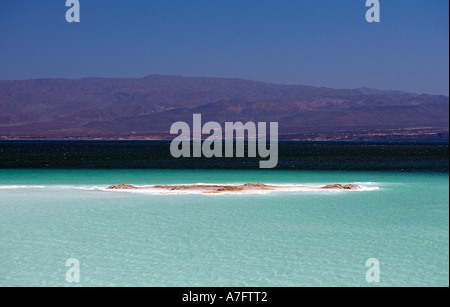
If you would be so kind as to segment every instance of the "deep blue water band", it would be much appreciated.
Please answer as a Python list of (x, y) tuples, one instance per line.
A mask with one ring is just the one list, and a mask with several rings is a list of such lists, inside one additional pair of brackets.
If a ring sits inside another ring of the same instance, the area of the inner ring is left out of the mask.
[[(170, 142), (162, 141), (1, 141), (0, 146), (0, 168), (5, 169), (12, 168), (45, 168), (68, 169), (258, 169), (260, 158), (186, 158), (174, 159), (170, 153)], [(276, 169), (311, 170), (376, 170), (432, 172), (449, 172), (449, 143), (375, 143), (353, 142), (279, 142), (279, 161)]]

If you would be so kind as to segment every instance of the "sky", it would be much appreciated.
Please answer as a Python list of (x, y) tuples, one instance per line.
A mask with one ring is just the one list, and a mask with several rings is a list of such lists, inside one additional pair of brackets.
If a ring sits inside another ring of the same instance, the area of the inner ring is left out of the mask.
[(449, 95), (449, 0), (381, 0), (381, 23), (368, 23), (365, 18), (367, 0), (80, 0), (81, 23), (68, 23), (65, 18), (66, 11), (65, 0), (1, 0), (0, 5), (0, 80), (51, 78), (114, 77), (140, 78), (152, 74), (177, 75), (192, 77), (215, 77), (238, 78), (285, 84), (296, 84), (340, 88), (355, 88), (364, 87), (400, 90), (412, 92)]

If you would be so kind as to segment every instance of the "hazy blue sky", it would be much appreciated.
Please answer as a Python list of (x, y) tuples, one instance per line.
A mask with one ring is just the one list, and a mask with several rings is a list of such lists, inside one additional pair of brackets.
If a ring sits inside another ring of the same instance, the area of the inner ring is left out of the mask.
[(0, 5), (0, 79), (52, 78), (57, 77), (78, 78), (91, 76), (110, 77), (142, 77), (153, 73), (189, 76), (234, 77), (279, 83), (298, 84), (344, 88), (368, 87), (386, 89), (398, 89), (421, 93), (449, 94), (449, 0), (381, 0), (381, 24), (368, 24), (365, 19), (365, 0), (110, 0), (81, 0), (81, 24), (67, 23), (65, 19), (65, 0), (1, 0)]

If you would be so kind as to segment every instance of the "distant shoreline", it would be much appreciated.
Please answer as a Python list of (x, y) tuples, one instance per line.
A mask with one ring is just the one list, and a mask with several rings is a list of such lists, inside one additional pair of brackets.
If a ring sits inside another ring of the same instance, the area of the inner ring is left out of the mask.
[[(450, 142), (450, 134), (448, 128), (436, 129), (438, 128), (423, 128), (410, 130), (400, 129), (381, 131), (355, 131), (306, 133), (290, 134), (279, 134), (279, 141), (306, 142)], [(0, 135), (0, 142), (5, 141), (169, 141), (173, 140), (174, 136), (169, 134), (161, 133), (153, 133), (137, 135), (116, 135), (92, 136), (88, 134), (69, 136), (53, 135), (45, 133), (41, 136), (12, 134), (10, 136)], [(206, 139), (209, 135), (203, 135), (201, 139)]]
[[(323, 140), (319, 141), (303, 140), (281, 140), (278, 142), (287, 144), (291, 143), (296, 144), (327, 144), (350, 145), (368, 145), (372, 144), (377, 145), (412, 145), (416, 144), (433, 145), (450, 145), (450, 141), (416, 141), (412, 140), (394, 141), (364, 141), (342, 140)], [(158, 140), (151, 140), (139, 139), (141, 140), (127, 139), (14, 139), (8, 140), (4, 139), (0, 139), (0, 144), (15, 143), (86, 143), (154, 143), (169, 144), (173, 141), (164, 139)]]

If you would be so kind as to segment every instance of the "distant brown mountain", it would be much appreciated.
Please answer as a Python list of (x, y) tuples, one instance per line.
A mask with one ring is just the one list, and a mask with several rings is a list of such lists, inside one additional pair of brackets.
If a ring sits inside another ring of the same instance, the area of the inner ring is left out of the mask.
[(204, 78), (190, 78), (171, 76), (152, 75), (141, 79), (121, 79), (87, 78), (78, 80), (52, 79), (13, 81), (0, 81), (0, 139), (173, 139), (169, 134), (170, 126), (176, 121), (192, 122), (192, 114), (201, 113), (204, 121), (215, 121), (222, 123), (229, 121), (278, 121), (280, 126), (280, 138), (285, 139), (312, 140), (406, 140), (449, 141), (449, 97), (433, 95), (420, 95), (398, 91), (386, 91), (364, 88), (352, 90), (323, 88), (294, 85), (282, 85), (236, 79)]

